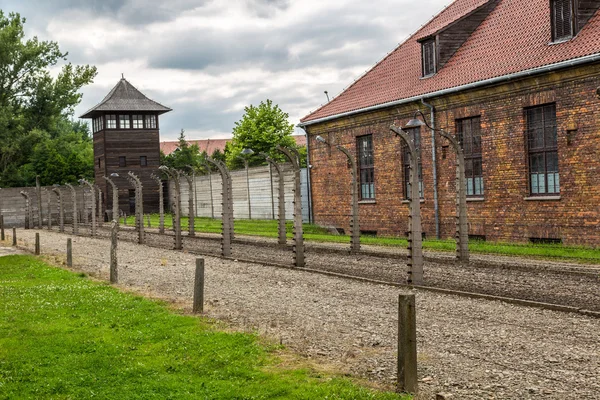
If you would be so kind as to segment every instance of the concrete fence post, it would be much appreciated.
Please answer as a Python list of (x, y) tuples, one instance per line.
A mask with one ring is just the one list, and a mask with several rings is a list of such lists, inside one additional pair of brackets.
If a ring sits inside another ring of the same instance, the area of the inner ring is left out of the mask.
[(67, 183), (68, 184), (64, 184), (69, 188), (71, 192), (73, 205), (72, 210), (73, 225), (72, 230), (73, 235), (77, 235), (79, 234), (78, 223), (77, 200), (76, 191), (74, 187), (71, 185)]
[(55, 187), (51, 190), (56, 194), (57, 198), (57, 204), (59, 215), (59, 232), (64, 233), (64, 209), (62, 199), (62, 193), (56, 184)]
[(17, 238), (16, 227), (13, 227), (12, 230), (13, 233), (12, 238), (12, 246), (17, 246)]
[(103, 176), (104, 179), (111, 185), (112, 191), (112, 215), (111, 219), (117, 222), (118, 224), (119, 220), (119, 205), (118, 188), (114, 182), (109, 177)]
[[(81, 179), (80, 182), (82, 185), (86, 185), (90, 189), (91, 205), (91, 211), (92, 209), (91, 216), (91, 236), (95, 236), (96, 232), (96, 192), (94, 187), (91, 183), (84, 179)], [(85, 192), (83, 192), (84, 196), (84, 208), (85, 220), (87, 224), (87, 210), (85, 206)]]
[(138, 176), (129, 170), (128, 175), (131, 179), (135, 187), (136, 193), (136, 223), (138, 231), (138, 244), (144, 244), (145, 242), (144, 220), (143, 219), (144, 214), (143, 211), (143, 186), (141, 181)]
[(110, 283), (118, 283), (118, 268), (117, 257), (118, 235), (119, 225), (117, 221), (113, 220), (111, 224), (111, 236), (110, 259)]
[(398, 351), (397, 374), (398, 392), (417, 394), (418, 390), (417, 367), (416, 317), (415, 300), (415, 294), (399, 294), (399, 301), (398, 324)]
[(207, 161), (216, 166), (220, 173), (222, 180), (222, 222), (221, 245), (221, 252), (222, 256), (227, 257), (231, 256), (232, 249), (233, 227), (233, 213), (232, 202), (230, 198), (231, 194), (230, 188), (231, 184), (230, 178), (226, 166), (220, 161), (207, 157)]
[(182, 173), (188, 184), (189, 191), (188, 194), (188, 235), (191, 237), (195, 236), (195, 219), (194, 196), (194, 175), (188, 175)]
[(4, 220), (4, 216), (2, 215), (0, 215), (0, 240), (3, 241), (5, 240), (5, 233)]
[(393, 125), (389, 128), (398, 136), (399, 136), (408, 148), (410, 156), (410, 172), (409, 183), (410, 189), (408, 231), (408, 249), (409, 253), (408, 260), (408, 272), (407, 283), (419, 285), (423, 284), (423, 264), (422, 241), (422, 232), (420, 202), (419, 179), (418, 169), (420, 157), (415, 145), (414, 139), (409, 136), (407, 132)]
[(196, 258), (196, 265), (194, 287), (193, 309), (193, 313), (203, 313), (204, 297), (204, 286), (205, 282), (204, 273), (204, 259), (200, 258)]
[(158, 176), (153, 174), (151, 176), (157, 183), (159, 190), (158, 188), (159, 198), (159, 232), (160, 234), (164, 234), (164, 199), (162, 179)]
[(205, 167), (207, 171), (209, 179), (209, 190), (210, 194), (211, 214), (211, 218), (213, 219), (215, 218), (214, 211), (213, 187), (212, 184), (212, 169), (211, 164), (205, 161), (203, 164)]
[(33, 225), (33, 217), (32, 208), (30, 200), (30, 197), (28, 193), (24, 191), (19, 192), (23, 197), (25, 200), (26, 213), (25, 214), (25, 229), (30, 229)]
[(67, 265), (68, 267), (72, 267), (73, 266), (72, 249), (72, 240), (73, 239), (69, 238), (67, 240)]
[[(286, 228), (285, 205), (285, 189), (284, 172), (282, 166), (273, 160), (271, 157), (264, 153), (261, 153), (269, 164), (271, 172), (272, 167), (276, 168), (278, 179), (278, 244), (282, 245), (286, 245)], [(271, 181), (271, 188), (272, 186), (272, 179)]]
[(359, 218), (358, 199), (359, 195), (358, 191), (357, 166), (354, 156), (346, 149), (340, 145), (336, 145), (336, 148), (346, 156), (351, 166), (351, 208), (352, 214), (350, 223), (351, 231), (351, 243), (350, 247), (352, 251), (356, 252), (360, 251), (360, 229)]
[(97, 200), (98, 204), (97, 211), (97, 222), (99, 227), (103, 226), (104, 219), (103, 206), (103, 195), (102, 191), (98, 185), (94, 185), (97, 195)]
[(50, 192), (45, 187), (44, 191), (46, 195), (47, 201), (47, 215), (48, 219), (47, 224), (48, 230), (52, 230), (52, 218), (51, 203), (51, 199)]
[(175, 170), (163, 165), (158, 168), (165, 173), (169, 178), (173, 180), (175, 188), (173, 209), (174, 207), (173, 222), (173, 227), (175, 235), (174, 242), (174, 250), (181, 250), (183, 247), (182, 243), (181, 228), (181, 192), (180, 179), (179, 172)]
[(40, 255), (40, 236), (39, 232), (36, 232), (35, 237), (35, 255)]
[[(42, 206), (41, 189), (39, 176), (36, 176), (36, 191), (38, 210), (38, 223), (37, 225), (38, 229), (42, 229), (43, 223)], [(33, 227), (33, 223), (32, 221), (32, 225)]]
[(294, 228), (293, 232), (294, 242), (293, 246), (294, 256), (294, 262), (296, 267), (301, 268), (305, 266), (304, 248), (302, 212), (301, 195), (300, 161), (300, 156), (297, 150), (292, 148), (287, 148), (277, 145), (276, 149), (284, 154), (289, 160), (291, 162), (294, 173)]

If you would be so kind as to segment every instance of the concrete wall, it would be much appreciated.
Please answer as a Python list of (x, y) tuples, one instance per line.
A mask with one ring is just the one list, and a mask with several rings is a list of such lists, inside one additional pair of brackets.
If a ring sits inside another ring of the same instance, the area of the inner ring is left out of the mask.
[[(278, 217), (278, 178), (276, 170), (272, 170), (272, 181), (269, 166), (249, 167), (250, 202), (252, 219), (274, 219)], [(194, 189), (196, 198), (195, 210), (196, 216), (207, 217), (212, 217), (211, 204), (211, 180), (215, 219), (221, 217), (221, 202), (222, 184), (219, 172), (213, 172), (210, 177), (206, 175), (196, 176)], [(233, 192), (234, 218), (245, 219), (249, 218), (248, 205), (248, 196), (246, 176), (246, 171), (242, 169), (231, 172)], [(291, 220), (293, 216), (293, 172), (290, 164), (283, 164), (285, 188), (286, 219)], [(301, 177), (303, 220), (308, 223), (309, 215), (308, 186), (306, 176), (306, 169), (301, 169)], [(181, 182), (182, 200), (182, 216), (188, 215), (189, 183), (183, 178)], [(170, 186), (169, 206), (172, 202), (173, 184), (171, 181)], [(273, 190), (271, 193), (271, 181)]]

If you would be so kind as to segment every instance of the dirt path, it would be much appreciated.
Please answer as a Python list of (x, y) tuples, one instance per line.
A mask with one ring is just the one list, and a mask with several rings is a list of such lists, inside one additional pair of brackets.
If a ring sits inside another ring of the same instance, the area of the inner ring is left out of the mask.
[[(419, 371), (421, 398), (429, 399), (439, 392), (452, 393), (455, 399), (600, 399), (600, 320), (579, 315), (517, 306), (502, 303), (417, 291)], [(394, 382), (398, 289), (291, 270), (205, 257), (207, 315), (227, 321), (238, 329), (254, 329), (321, 363), (334, 364), (340, 371), (355, 374), (389, 386)], [(122, 241), (119, 245), (120, 285), (183, 303), (190, 309), (195, 255), (138, 245)], [(74, 267), (104, 279), (108, 277), (108, 240), (73, 237)], [(42, 254), (64, 254), (67, 235), (41, 230)], [(19, 230), (18, 236), (32, 250), (35, 231)]]

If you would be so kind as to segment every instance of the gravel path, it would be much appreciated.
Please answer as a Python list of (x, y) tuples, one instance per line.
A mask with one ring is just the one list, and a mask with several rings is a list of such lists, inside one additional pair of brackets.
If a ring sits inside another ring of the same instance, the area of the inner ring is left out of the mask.
[[(585, 316), (511, 305), (505, 303), (417, 291), (419, 371), (421, 398), (430, 400), (437, 392), (451, 393), (454, 399), (600, 399), (600, 320)], [(266, 266), (205, 257), (207, 316), (227, 321), (235, 328), (256, 330), (323, 364), (331, 365), (343, 373), (351, 373), (389, 387), (394, 383), (398, 289), (391, 287)], [(119, 241), (119, 275), (122, 286), (175, 301), (190, 309), (195, 255)], [(73, 237), (74, 267), (103, 279), (108, 279), (108, 240)], [(63, 259), (67, 235), (41, 230), (42, 254), (60, 254)], [(29, 249), (33, 248), (35, 230), (19, 230), (18, 236)]]
[[(559, 268), (561, 264), (530, 259), (512, 258), (504, 257), (502, 262), (486, 260), (490, 256), (475, 258), (472, 264), (466, 266), (447, 260), (446, 254), (438, 258), (436, 254), (435, 261), (427, 261), (424, 266), (424, 278), (427, 286), (549, 303), (571, 306), (592, 311), (600, 311), (600, 270), (592, 266), (580, 267), (576, 271), (583, 269), (587, 272), (566, 273)], [(403, 283), (406, 279), (406, 259), (402, 254), (392, 257), (385, 255), (355, 254), (339, 251), (327, 251), (327, 247), (339, 250), (339, 246), (318, 246), (311, 244), (312, 249), (306, 251), (306, 264), (308, 268), (367, 278), (382, 281)], [(232, 256), (239, 259), (287, 265), (293, 264), (293, 253), (289, 247), (283, 248), (268, 240), (261, 241), (244, 238), (244, 243), (233, 244)], [(220, 255), (220, 242), (206, 236), (191, 238), (183, 236), (183, 248), (189, 251)], [(157, 247), (170, 248), (173, 242), (173, 237), (149, 233), (145, 236), (149, 245)], [(121, 237), (131, 240), (137, 240), (136, 232), (129, 230), (121, 233)], [(567, 264), (566, 269), (576, 267)]]

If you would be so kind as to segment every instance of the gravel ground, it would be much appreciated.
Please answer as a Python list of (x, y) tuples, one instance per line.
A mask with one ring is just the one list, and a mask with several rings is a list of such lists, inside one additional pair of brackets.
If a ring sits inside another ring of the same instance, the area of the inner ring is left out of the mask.
[[(594, 266), (576, 266), (568, 264), (561, 269), (560, 264), (532, 259), (501, 257), (497, 260), (490, 260), (490, 256), (476, 257), (471, 265), (461, 265), (448, 259), (449, 255), (433, 253), (431, 258), (435, 261), (426, 261), (424, 267), (424, 278), (427, 286), (564, 305), (600, 312), (600, 269)], [(387, 254), (373, 255), (374, 249), (369, 247), (366, 254), (352, 254), (340, 250), (344, 247), (329, 244), (317, 246), (312, 243), (306, 251), (306, 264), (308, 268), (362, 277), (380, 281), (404, 283), (407, 275), (406, 257), (396, 249), (394, 254), (389, 249), (382, 251)], [(293, 254), (290, 247), (283, 248), (277, 245), (271, 240), (259, 240), (245, 237), (243, 243), (234, 243), (232, 253), (233, 258), (288, 265), (293, 264)], [(183, 248), (189, 251), (220, 255), (220, 243), (214, 235), (204, 235), (193, 238), (183, 236)], [(172, 248), (173, 236), (163, 236), (150, 232), (146, 234), (147, 244), (157, 247)], [(128, 240), (137, 240), (137, 233), (131, 230), (125, 230), (120, 233), (121, 237)]]
[[(421, 398), (429, 399), (439, 392), (452, 394), (452, 399), (600, 399), (600, 320), (580, 315), (511, 305), (507, 303), (416, 291), (417, 300), (418, 351)], [(392, 287), (255, 264), (205, 257), (206, 273), (206, 311), (208, 316), (229, 322), (236, 329), (255, 330), (314, 360), (317, 364), (330, 366), (341, 372), (363, 377), (387, 388), (394, 382), (397, 324), (397, 298), (400, 290)], [(195, 256), (188, 253), (143, 246), (120, 240), (119, 245), (120, 286), (171, 300), (190, 310)], [(109, 243), (104, 239), (73, 237), (74, 267), (103, 279), (108, 279)], [(63, 260), (67, 235), (42, 231), (42, 254), (59, 254)], [(32, 250), (36, 230), (19, 230), (21, 244)]]

